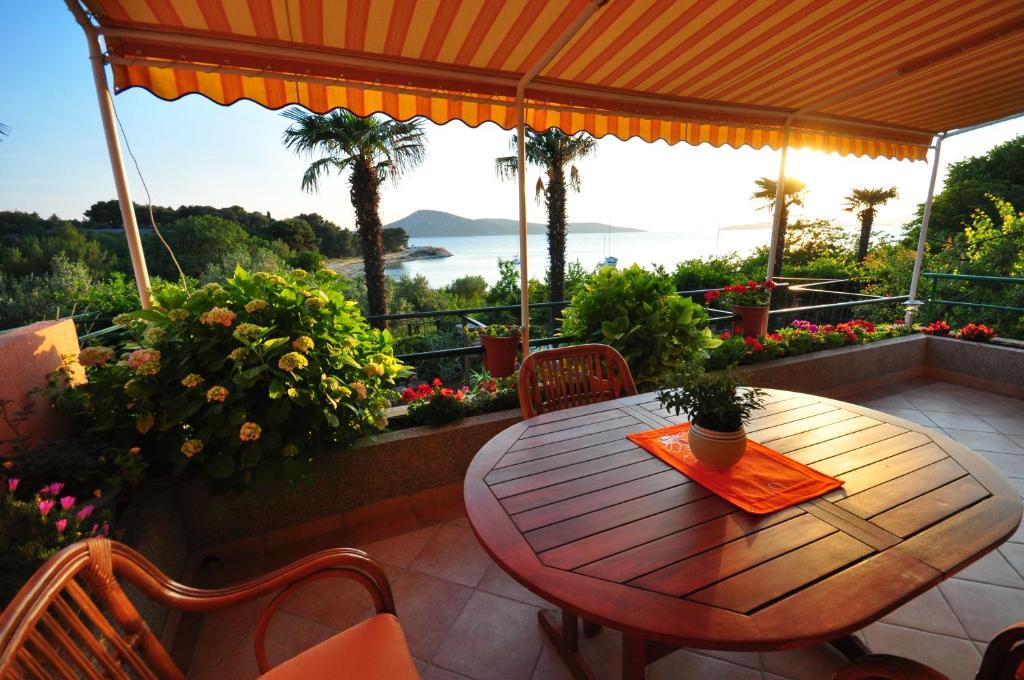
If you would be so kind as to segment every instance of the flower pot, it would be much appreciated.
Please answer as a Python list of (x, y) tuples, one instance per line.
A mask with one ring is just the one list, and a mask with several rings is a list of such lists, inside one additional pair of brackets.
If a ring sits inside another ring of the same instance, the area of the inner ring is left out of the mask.
[(519, 344), (519, 336), (500, 337), (481, 335), (480, 341), (484, 351), (483, 364), (492, 377), (498, 378), (507, 377), (514, 374)]
[(692, 425), (689, 431), (688, 438), (689, 447), (695, 458), (704, 465), (717, 469), (725, 469), (738, 462), (745, 452), (747, 441), (744, 427), (732, 432), (724, 432), (706, 429), (698, 425)]
[(733, 334), (742, 337), (759, 337), (767, 334), (769, 310), (769, 306), (749, 306), (733, 305), (731, 309), (734, 316), (733, 323)]

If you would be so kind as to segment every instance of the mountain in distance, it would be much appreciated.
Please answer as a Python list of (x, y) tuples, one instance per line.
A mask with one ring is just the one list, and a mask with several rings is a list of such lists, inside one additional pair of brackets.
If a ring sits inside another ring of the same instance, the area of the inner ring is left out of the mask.
[(758, 223), (754, 223), (733, 225), (719, 228), (719, 231), (753, 231), (765, 229), (769, 229), (773, 226), (771, 222), (762, 222)]
[[(460, 237), (506, 235), (514, 235), (518, 233), (518, 221), (512, 219), (490, 218), (472, 219), (441, 211), (429, 210), (418, 210), (401, 219), (386, 225), (385, 228), (403, 228), (410, 237)], [(593, 222), (568, 223), (568, 233), (604, 233), (639, 232), (643, 230), (615, 226)], [(546, 233), (546, 224), (530, 222), (528, 226), (528, 234), (542, 235)]]

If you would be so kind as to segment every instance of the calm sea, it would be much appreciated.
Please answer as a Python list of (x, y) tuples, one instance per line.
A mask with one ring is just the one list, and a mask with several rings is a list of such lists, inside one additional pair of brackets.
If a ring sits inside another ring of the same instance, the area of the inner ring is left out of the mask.
[[(593, 268), (609, 254), (618, 258), (619, 266), (662, 264), (671, 270), (677, 262), (693, 258), (735, 252), (745, 254), (768, 241), (769, 229), (752, 229), (681, 233), (635, 232), (604, 234), (570, 234), (567, 245), (567, 261), (578, 261), (588, 269)], [(518, 236), (496, 236), (410, 238), (410, 245), (417, 246), (427, 245), (445, 247), (453, 257), (402, 262), (385, 272), (390, 276), (423, 274), (434, 288), (443, 286), (464, 275), (480, 275), (490, 283), (497, 281), (497, 258), (511, 259), (518, 255)], [(547, 244), (545, 235), (530, 235), (528, 242), (528, 264), (531, 278), (542, 278), (547, 264)]]

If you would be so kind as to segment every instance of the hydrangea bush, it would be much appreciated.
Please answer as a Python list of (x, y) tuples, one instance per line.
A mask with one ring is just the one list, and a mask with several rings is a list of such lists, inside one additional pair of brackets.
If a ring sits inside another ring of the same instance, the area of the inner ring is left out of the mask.
[(126, 334), (116, 346), (84, 348), (77, 360), (85, 367), (89, 382), (64, 390), (57, 402), (77, 416), (85, 428), (134, 444), (180, 471), (189, 466), (199, 466), (222, 486), (308, 477), (313, 456), (332, 444), (348, 444), (363, 434), (384, 429), (387, 423), (385, 412), (397, 395), (392, 386), (406, 368), (394, 358), (390, 333), (370, 328), (334, 273), (326, 269), (313, 274), (297, 269), (286, 275), (250, 274), (239, 267), (231, 279), (190, 291), (169, 283), (153, 291), (154, 308), (115, 318)]

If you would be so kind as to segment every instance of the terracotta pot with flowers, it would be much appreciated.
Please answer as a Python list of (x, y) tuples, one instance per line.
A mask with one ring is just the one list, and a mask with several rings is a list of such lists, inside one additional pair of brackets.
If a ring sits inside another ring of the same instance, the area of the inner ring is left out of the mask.
[(516, 362), (520, 339), (520, 330), (518, 326), (491, 324), (482, 329), (478, 333), (484, 353), (483, 363), (485, 368), (493, 378), (502, 378), (512, 375), (515, 371)]
[(688, 435), (689, 448), (697, 460), (710, 467), (718, 469), (728, 468), (740, 460), (746, 449), (747, 439), (744, 427), (752, 411), (762, 406), (765, 394), (761, 389), (746, 387), (740, 388), (734, 374), (723, 371), (685, 376), (677, 388), (659, 391), (658, 399), (665, 408), (674, 409), (675, 413), (687, 412), (691, 425)]
[(770, 278), (760, 283), (752, 280), (745, 283), (727, 285), (721, 289), (705, 292), (705, 299), (708, 304), (718, 301), (723, 304), (730, 304), (734, 316), (732, 334), (744, 337), (759, 337), (767, 334), (769, 305), (771, 292), (777, 285)]

